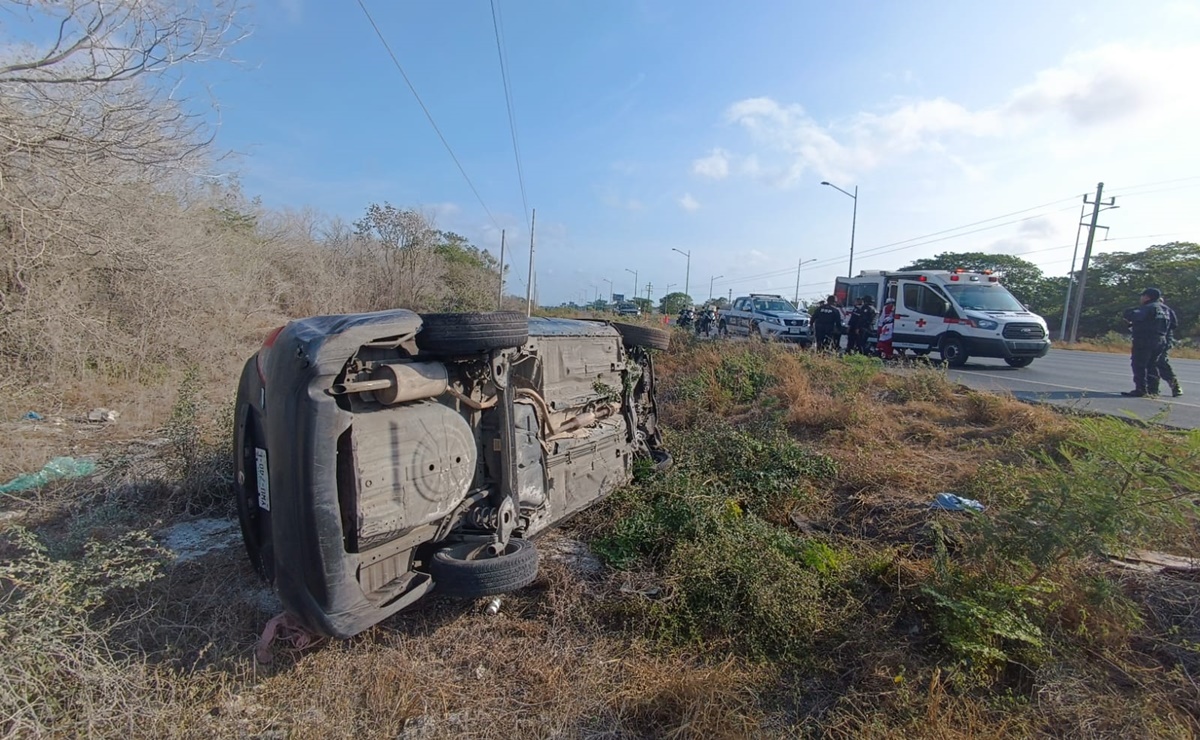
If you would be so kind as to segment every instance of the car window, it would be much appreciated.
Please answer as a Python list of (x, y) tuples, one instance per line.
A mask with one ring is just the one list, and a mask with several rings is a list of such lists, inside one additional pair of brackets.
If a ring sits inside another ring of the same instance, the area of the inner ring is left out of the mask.
[(928, 286), (914, 283), (908, 283), (903, 286), (904, 305), (909, 309), (925, 315), (942, 317), (947, 315), (948, 306), (944, 298)]
[(755, 310), (759, 311), (782, 312), (795, 312), (795, 308), (788, 302), (780, 299), (754, 299)]
[(949, 291), (964, 309), (973, 310), (1021, 312), (1026, 310), (1015, 297), (999, 284), (994, 283), (986, 285), (952, 285), (947, 287)]

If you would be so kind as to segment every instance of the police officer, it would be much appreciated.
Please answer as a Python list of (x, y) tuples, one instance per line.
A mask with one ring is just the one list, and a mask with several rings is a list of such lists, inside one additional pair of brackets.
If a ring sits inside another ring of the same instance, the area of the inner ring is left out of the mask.
[(1169, 350), (1173, 346), (1178, 328), (1178, 321), (1177, 316), (1171, 307), (1166, 304), (1160, 297), (1160, 301), (1168, 313), (1169, 326), (1164, 349), (1153, 362), (1147, 374), (1147, 392), (1152, 395), (1159, 395), (1160, 379), (1166, 380), (1172, 392), (1172, 397), (1179, 397), (1183, 395), (1182, 389), (1175, 373), (1169, 362)]
[(855, 352), (859, 349), (860, 341), (860, 336), (863, 330), (862, 325), (862, 318), (863, 300), (861, 296), (854, 299), (854, 307), (851, 312), (847, 324), (847, 343), (846, 350), (848, 354)]
[(1129, 322), (1132, 336), (1131, 363), (1133, 373), (1134, 391), (1121, 392), (1123, 396), (1134, 397), (1143, 397), (1150, 395), (1149, 374), (1151, 368), (1166, 349), (1168, 335), (1170, 328), (1170, 315), (1165, 305), (1161, 303), (1161, 290), (1149, 286), (1141, 293), (1140, 305), (1126, 310), (1122, 316)]
[(812, 323), (815, 335), (816, 347), (823, 350), (836, 348), (839, 336), (843, 328), (841, 311), (836, 307), (836, 296), (830, 295), (825, 302), (814, 313)]
[(866, 355), (869, 351), (869, 341), (874, 331), (878, 313), (873, 304), (873, 298), (869, 295), (862, 298), (863, 303), (860, 311), (860, 329), (858, 337), (859, 342), (857, 349), (860, 353)]

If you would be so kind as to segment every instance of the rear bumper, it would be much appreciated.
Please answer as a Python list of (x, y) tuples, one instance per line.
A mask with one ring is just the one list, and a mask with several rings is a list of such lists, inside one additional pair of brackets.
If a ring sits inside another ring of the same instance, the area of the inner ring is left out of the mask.
[(338, 490), (338, 440), (352, 424), (352, 415), (325, 392), (343, 363), (362, 343), (378, 337), (398, 335), (419, 325), (420, 319), (406, 310), (353, 317), (340, 327), (328, 318), (293, 323), (279, 334), (264, 371), (267, 378), (263, 415), (269, 459), (271, 541), (275, 589), (285, 607), (314, 631), (338, 638), (348, 638), (414, 602), (431, 584), (416, 582), (418, 593), (408, 593), (384, 603), (369, 601), (358, 578), (360, 557), (346, 550)]

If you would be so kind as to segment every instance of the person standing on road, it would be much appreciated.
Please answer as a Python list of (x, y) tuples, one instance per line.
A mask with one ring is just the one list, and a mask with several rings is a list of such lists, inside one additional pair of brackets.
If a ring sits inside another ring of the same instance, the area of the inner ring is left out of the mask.
[(1168, 328), (1166, 340), (1162, 352), (1153, 360), (1147, 375), (1147, 392), (1151, 395), (1158, 395), (1160, 387), (1160, 380), (1166, 380), (1172, 392), (1172, 397), (1179, 397), (1183, 395), (1180, 383), (1169, 362), (1169, 351), (1174, 343), (1178, 328), (1178, 321), (1177, 316), (1171, 307), (1160, 297), (1160, 301), (1168, 314)]
[(869, 340), (875, 330), (876, 321), (878, 314), (874, 306), (872, 297), (868, 295), (863, 298), (863, 303), (861, 311), (858, 352), (865, 355), (869, 353)]
[(1124, 397), (1144, 397), (1150, 394), (1149, 373), (1159, 357), (1166, 350), (1167, 338), (1170, 327), (1170, 315), (1167, 309), (1161, 302), (1161, 290), (1150, 287), (1141, 292), (1140, 305), (1126, 310), (1123, 315), (1130, 325), (1132, 337), (1131, 364), (1135, 388), (1131, 391), (1121, 392)]
[(836, 305), (836, 296), (829, 295), (824, 304), (819, 307), (814, 314), (812, 322), (815, 334), (816, 347), (821, 350), (834, 349), (843, 325), (841, 312)]

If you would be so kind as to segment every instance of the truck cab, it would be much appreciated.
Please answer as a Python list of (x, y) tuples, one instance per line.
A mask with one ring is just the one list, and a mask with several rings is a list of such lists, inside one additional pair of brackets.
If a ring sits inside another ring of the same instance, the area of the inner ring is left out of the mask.
[(775, 340), (795, 342), (806, 348), (811, 342), (809, 315), (798, 311), (791, 303), (778, 294), (751, 294), (735, 299), (730, 308), (721, 311), (718, 326), (720, 333), (759, 338), (765, 340)]
[(870, 296), (880, 308), (889, 297), (895, 300), (893, 348), (921, 355), (937, 352), (948, 365), (961, 368), (971, 357), (998, 358), (1015, 368), (1025, 367), (1048, 352), (1050, 345), (1046, 321), (1021, 304), (1000, 282), (999, 277), (988, 271), (976, 272), (957, 269), (896, 272), (865, 271), (852, 278), (839, 278), (835, 285), (835, 295), (841, 305), (851, 305), (856, 298)]

